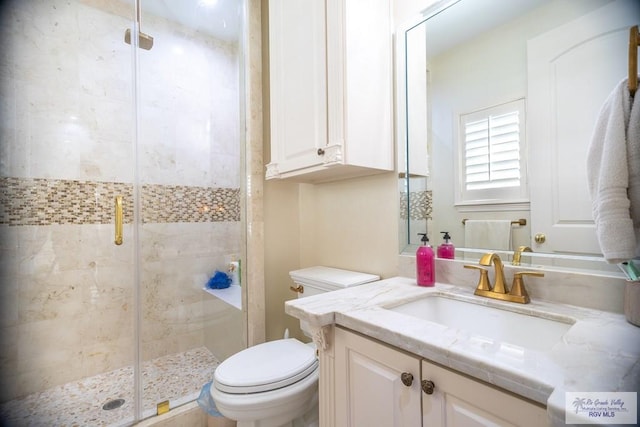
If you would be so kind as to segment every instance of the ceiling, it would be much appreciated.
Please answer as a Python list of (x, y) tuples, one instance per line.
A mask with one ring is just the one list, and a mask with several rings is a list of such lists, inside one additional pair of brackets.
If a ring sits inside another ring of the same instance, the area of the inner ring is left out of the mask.
[[(519, 0), (515, 1), (499, 0), (461, 0), (443, 10), (434, 17), (429, 19), (426, 29), (428, 56), (432, 57), (476, 36), (486, 31), (509, 21), (516, 17), (524, 14), (533, 9), (549, 2), (551, 0)], [(428, 14), (429, 9), (425, 10)], [(438, 5), (442, 5), (441, 1)]]

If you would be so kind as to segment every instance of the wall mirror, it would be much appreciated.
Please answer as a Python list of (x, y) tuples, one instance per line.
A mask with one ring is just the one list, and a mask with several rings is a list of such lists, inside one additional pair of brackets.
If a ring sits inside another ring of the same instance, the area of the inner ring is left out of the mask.
[[(532, 248), (533, 255), (523, 256), (523, 262), (602, 271), (618, 272), (617, 267), (609, 265), (601, 258), (591, 214), (591, 202), (587, 187), (586, 154), (597, 115), (608, 94), (627, 73), (628, 28), (640, 17), (640, 3), (630, 0), (520, 0), (516, 2), (497, 0), (447, 0), (432, 4), (419, 17), (397, 29), (397, 97), (398, 163), (401, 222), (399, 231), (401, 252), (413, 253), (419, 243), (418, 233), (428, 233), (432, 246), (440, 244), (442, 230), (450, 233), (461, 257), (491, 249), (508, 252), (522, 245)], [(459, 195), (465, 191), (464, 128), (474, 114), (520, 103), (520, 181), (526, 191), (503, 199), (485, 195), (464, 199)], [(490, 243), (475, 240), (472, 245), (465, 223), (469, 221), (497, 220), (513, 222), (508, 248), (493, 248)]]

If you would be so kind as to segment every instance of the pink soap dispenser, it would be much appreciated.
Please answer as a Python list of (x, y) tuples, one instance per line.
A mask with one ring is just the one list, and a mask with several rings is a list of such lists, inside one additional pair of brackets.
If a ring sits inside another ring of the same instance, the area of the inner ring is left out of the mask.
[(416, 262), (417, 284), (420, 286), (430, 287), (435, 285), (435, 255), (433, 249), (429, 244), (429, 240), (426, 233), (418, 233), (418, 235), (424, 236), (421, 238), (422, 244), (416, 252)]
[(443, 259), (455, 259), (455, 246), (450, 242), (451, 238), (448, 232), (444, 231), (445, 232), (440, 232), (443, 236), (444, 242), (438, 246), (437, 251), (437, 257)]

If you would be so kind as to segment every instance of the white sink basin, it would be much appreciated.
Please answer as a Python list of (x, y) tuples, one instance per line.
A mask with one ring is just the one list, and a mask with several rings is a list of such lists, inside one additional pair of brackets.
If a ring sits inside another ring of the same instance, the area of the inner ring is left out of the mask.
[(572, 320), (553, 320), (482, 305), (439, 296), (432, 296), (387, 309), (389, 310), (440, 324), (452, 328), (462, 330), (474, 335), (488, 339), (488, 343), (499, 342), (535, 350), (544, 351), (550, 350), (572, 326)]

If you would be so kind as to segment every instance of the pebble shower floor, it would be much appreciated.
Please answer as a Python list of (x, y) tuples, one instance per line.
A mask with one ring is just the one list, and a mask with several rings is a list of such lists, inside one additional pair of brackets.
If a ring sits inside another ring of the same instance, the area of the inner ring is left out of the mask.
[[(0, 405), (0, 426), (7, 427), (44, 426), (51, 427), (92, 426), (120, 426), (132, 423), (134, 402), (133, 397), (133, 367), (128, 367), (62, 385), (18, 399), (13, 400)], [(172, 408), (196, 399), (203, 385), (213, 378), (213, 373), (219, 362), (204, 346), (181, 353), (159, 358), (143, 363), (142, 374), (143, 388), (143, 413), (145, 417), (155, 414), (157, 403), (169, 399)], [(105, 411), (102, 406), (115, 399), (124, 399), (124, 404), (118, 408)]]

